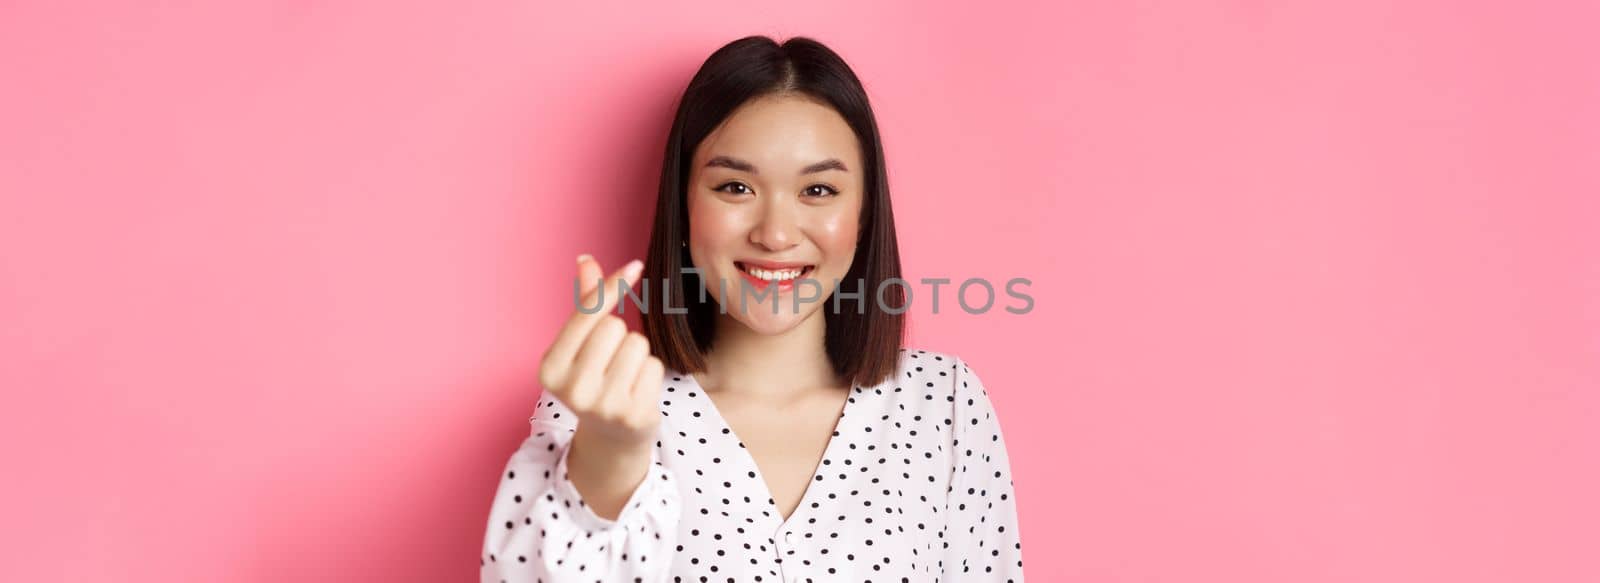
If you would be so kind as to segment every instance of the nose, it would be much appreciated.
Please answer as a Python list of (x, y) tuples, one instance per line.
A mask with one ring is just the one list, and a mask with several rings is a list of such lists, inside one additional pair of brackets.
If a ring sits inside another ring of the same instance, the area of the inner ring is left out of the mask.
[(800, 243), (801, 235), (795, 211), (780, 197), (770, 197), (765, 200), (759, 219), (759, 223), (752, 229), (750, 236), (751, 242), (770, 251), (779, 252), (792, 248)]

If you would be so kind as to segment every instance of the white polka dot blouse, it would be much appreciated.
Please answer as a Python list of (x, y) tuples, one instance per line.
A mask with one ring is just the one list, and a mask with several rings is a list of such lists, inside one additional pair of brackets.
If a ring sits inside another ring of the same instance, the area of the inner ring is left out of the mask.
[(854, 386), (798, 507), (783, 519), (753, 459), (692, 376), (669, 369), (663, 381), (660, 429), (649, 472), (614, 521), (593, 514), (566, 475), (566, 450), (577, 420), (563, 403), (547, 395), (539, 399), (528, 436), (510, 458), (500, 476), (481, 552), (480, 580), (486, 583), (647, 582), (1021, 582), (1023, 574), (1016, 502), (1006, 448), (996, 413), (978, 376), (961, 359), (933, 351), (902, 349), (897, 374), (874, 387)]

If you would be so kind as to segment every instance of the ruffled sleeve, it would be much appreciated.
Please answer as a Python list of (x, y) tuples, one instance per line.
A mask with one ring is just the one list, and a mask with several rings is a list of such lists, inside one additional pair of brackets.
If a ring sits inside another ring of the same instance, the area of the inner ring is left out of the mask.
[(946, 505), (945, 556), (942, 562), (945, 581), (1023, 581), (1017, 506), (1007, 451), (996, 412), (980, 379), (963, 360), (956, 358), (953, 364), (954, 389), (953, 394), (952, 472)]
[(599, 516), (591, 510), (567, 475), (567, 452), (578, 418), (559, 400), (547, 394), (542, 397), (530, 421), (531, 433), (511, 456), (502, 473), (491, 508), (481, 556), (480, 581), (487, 583), (627, 581), (666, 582), (682, 506), (675, 476), (661, 464), (658, 448), (652, 448), (649, 470), (614, 521)]

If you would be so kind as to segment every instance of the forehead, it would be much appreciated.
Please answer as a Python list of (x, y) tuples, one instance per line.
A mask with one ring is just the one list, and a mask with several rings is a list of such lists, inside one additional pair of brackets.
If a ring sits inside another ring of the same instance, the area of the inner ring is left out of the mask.
[(749, 101), (738, 108), (703, 140), (695, 152), (694, 163), (696, 171), (713, 156), (726, 155), (750, 161), (759, 168), (799, 168), (829, 157), (843, 159), (852, 169), (860, 167), (860, 150), (858, 141), (845, 119), (830, 106), (805, 97), (795, 96), (766, 96)]

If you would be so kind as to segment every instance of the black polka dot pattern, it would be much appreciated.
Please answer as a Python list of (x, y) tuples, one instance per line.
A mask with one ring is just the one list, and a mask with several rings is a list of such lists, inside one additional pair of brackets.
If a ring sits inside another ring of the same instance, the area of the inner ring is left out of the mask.
[(593, 514), (565, 475), (565, 452), (577, 421), (563, 403), (546, 395), (530, 420), (533, 430), (503, 470), (491, 510), (480, 564), (481, 582), (638, 581), (642, 582), (1023, 581), (1015, 492), (998, 417), (978, 376), (959, 358), (937, 352), (907, 349), (901, 351), (897, 375), (873, 387), (852, 387), (840, 419), (797, 509), (782, 518), (751, 456), (692, 376), (669, 370), (663, 380), (662, 422), (649, 473), (614, 522)]

